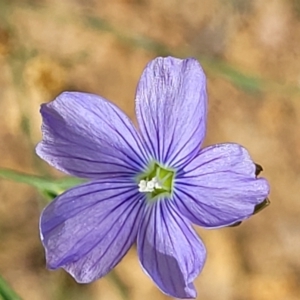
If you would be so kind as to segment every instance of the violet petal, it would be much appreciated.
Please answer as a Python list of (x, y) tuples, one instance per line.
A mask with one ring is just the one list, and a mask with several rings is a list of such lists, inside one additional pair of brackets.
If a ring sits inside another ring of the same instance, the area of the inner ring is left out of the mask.
[(85, 283), (98, 279), (108, 273), (122, 258), (136, 239), (138, 229), (142, 210), (141, 195), (137, 194), (135, 185), (130, 182), (119, 179), (111, 179), (107, 180), (100, 180), (84, 184), (71, 189), (59, 196), (45, 208), (41, 216), (40, 223), (40, 228), (41, 238), (46, 251), (46, 256), (47, 264), (50, 269), (56, 269), (62, 267), (68, 271), (78, 282)]
[(57, 169), (75, 176), (85, 178), (103, 178), (115, 176), (117, 174), (125, 176), (131, 176), (145, 165), (145, 153), (139, 136), (132, 123), (126, 115), (114, 105), (101, 97), (91, 94), (75, 92), (64, 92), (53, 101), (47, 104), (42, 105), (41, 112), (43, 119), (43, 140), (37, 147), (36, 151), (39, 156)]
[(168, 295), (180, 298), (196, 298), (196, 292), (194, 288), (193, 281), (203, 268), (206, 256), (206, 251), (203, 244), (189, 223), (174, 210), (171, 203), (168, 199), (163, 199), (154, 204), (147, 206), (138, 235), (137, 245), (139, 258), (144, 271), (149, 275), (160, 289)]
[(139, 126), (150, 151), (155, 159), (165, 164), (170, 165), (175, 168), (189, 160), (198, 153), (201, 144), (205, 136), (207, 101), (205, 76), (201, 67), (195, 59), (187, 59), (183, 60), (170, 57), (166, 58), (160, 57), (150, 62), (147, 66), (142, 75), (137, 88), (136, 99), (136, 113)]
[(176, 188), (175, 194), (179, 200), (176, 204), (181, 213), (191, 220), (194, 223), (203, 227), (212, 228), (227, 226), (250, 217), (253, 213), (255, 206), (266, 198), (269, 192), (269, 186), (267, 181), (263, 178), (256, 178), (255, 171), (255, 165), (251, 159), (246, 149), (237, 144), (220, 144), (208, 147), (200, 151), (199, 155), (184, 168), (176, 181)]

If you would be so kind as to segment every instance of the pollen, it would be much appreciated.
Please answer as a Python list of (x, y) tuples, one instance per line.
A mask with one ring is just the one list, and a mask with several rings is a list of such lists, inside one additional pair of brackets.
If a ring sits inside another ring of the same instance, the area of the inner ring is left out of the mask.
[(169, 195), (172, 193), (174, 177), (175, 175), (175, 171), (165, 168), (154, 162), (149, 169), (149, 171), (140, 176), (138, 186), (140, 192), (144, 193), (148, 193), (148, 196), (152, 199), (162, 194)]

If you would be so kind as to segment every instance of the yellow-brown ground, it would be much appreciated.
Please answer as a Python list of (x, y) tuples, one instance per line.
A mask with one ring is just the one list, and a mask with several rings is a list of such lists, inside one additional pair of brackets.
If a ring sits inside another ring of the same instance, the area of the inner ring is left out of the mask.
[[(271, 186), (271, 206), (238, 227), (209, 231), (197, 229), (207, 246), (208, 256), (205, 268), (196, 281), (199, 300), (300, 300), (300, 63), (300, 5), (298, 0), (232, 0), (228, 1), (212, 0), (111, 0), (64, 1), (54, 0), (0, 0), (0, 166), (34, 174), (62, 176), (35, 157), (34, 146), (41, 138), (39, 104), (53, 99), (62, 90), (77, 90), (97, 93), (113, 101), (133, 119), (135, 86), (147, 61), (158, 55), (196, 56), (202, 63), (208, 76), (209, 112), (206, 145), (221, 142), (238, 142), (248, 148), (254, 160), (264, 166), (263, 176), (269, 179)], [(25, 300), (104, 299), (115, 300), (123, 298), (112, 275), (89, 285), (78, 285), (63, 271), (51, 272), (45, 269), (44, 254), (39, 240), (38, 221), (42, 201), (36, 191), (25, 185), (0, 180), (0, 273)], [(127, 288), (129, 300), (167, 299), (140, 269), (135, 249), (132, 249), (114, 272)], [(235, 70), (251, 75), (249, 79), (236, 75)]]

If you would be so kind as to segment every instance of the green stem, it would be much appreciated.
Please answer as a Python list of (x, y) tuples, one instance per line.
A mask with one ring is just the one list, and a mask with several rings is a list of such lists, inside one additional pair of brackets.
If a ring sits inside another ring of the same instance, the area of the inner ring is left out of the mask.
[(128, 300), (129, 298), (129, 293), (128, 288), (124, 283), (122, 280), (114, 270), (113, 270), (108, 274), (107, 278), (110, 279), (113, 284), (117, 287), (121, 297), (125, 300)]
[(36, 188), (41, 191), (46, 191), (55, 194), (59, 194), (64, 191), (83, 182), (80, 178), (67, 177), (60, 179), (45, 178), (33, 175), (23, 173), (8, 169), (0, 169), (0, 178), (30, 185)]
[(12, 289), (0, 275), (0, 299), (3, 300), (21, 300), (21, 299)]

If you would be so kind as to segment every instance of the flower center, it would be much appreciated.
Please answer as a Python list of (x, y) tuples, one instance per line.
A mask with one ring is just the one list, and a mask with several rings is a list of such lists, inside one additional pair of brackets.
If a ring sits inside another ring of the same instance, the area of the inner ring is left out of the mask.
[(170, 169), (164, 168), (157, 163), (154, 163), (149, 169), (149, 171), (139, 176), (139, 182), (138, 186), (139, 188), (139, 192), (147, 193), (151, 200), (155, 198), (160, 195), (169, 196), (172, 194), (174, 179), (175, 175), (175, 171)]

